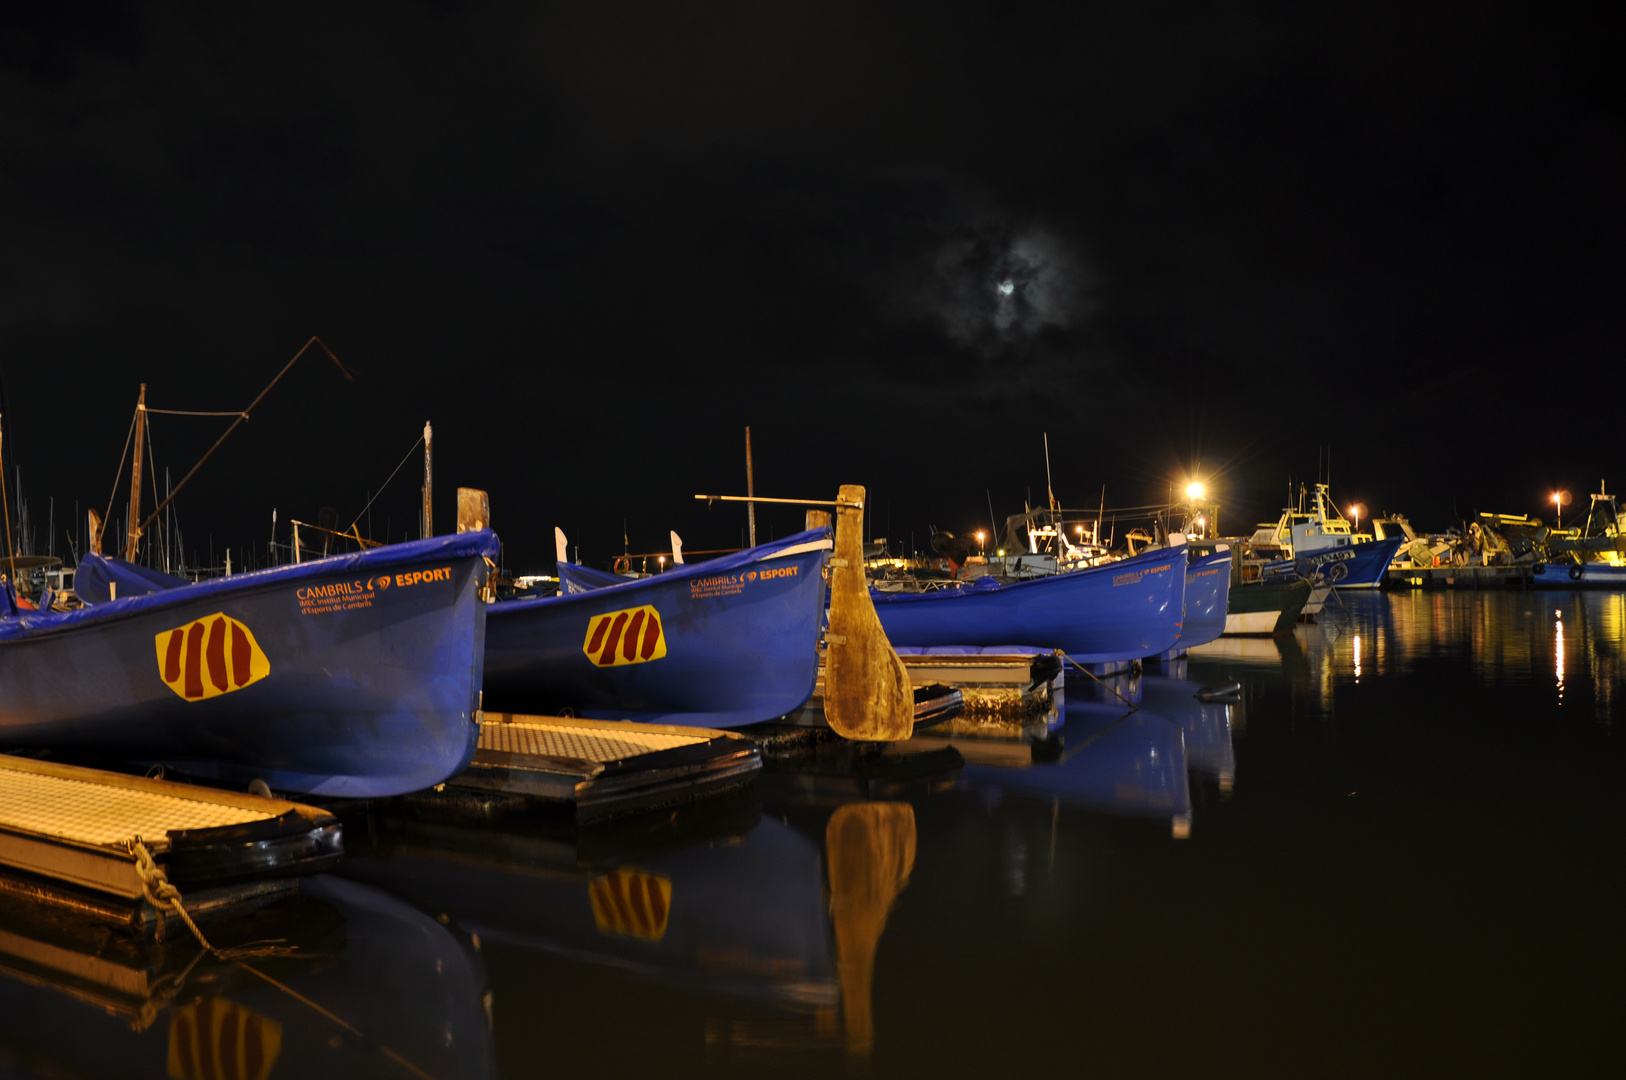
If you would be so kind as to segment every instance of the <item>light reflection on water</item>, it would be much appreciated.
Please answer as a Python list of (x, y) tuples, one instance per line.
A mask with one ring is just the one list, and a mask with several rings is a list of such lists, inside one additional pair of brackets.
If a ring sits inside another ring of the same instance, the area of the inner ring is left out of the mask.
[(1554, 704), (1573, 697), (1579, 687), (1599, 718), (1607, 719), (1626, 673), (1626, 594), (1599, 591), (1558, 594), (1548, 592), (1418, 590), (1396, 593), (1363, 592), (1342, 597), (1342, 605), (1330, 604), (1317, 624), (1302, 624), (1290, 638), (1225, 638), (1194, 651), (1194, 660), (1223, 661), (1283, 671), (1297, 692), (1310, 692), (1322, 711), (1330, 713), (1337, 688), (1345, 682), (1360, 684), (1365, 676), (1409, 675), (1439, 663), (1462, 663), (1485, 688), (1549, 688)]

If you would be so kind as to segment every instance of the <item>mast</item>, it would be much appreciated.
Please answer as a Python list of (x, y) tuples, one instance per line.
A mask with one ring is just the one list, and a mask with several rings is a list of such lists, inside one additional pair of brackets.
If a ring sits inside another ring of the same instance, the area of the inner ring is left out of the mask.
[(0, 467), (0, 512), (5, 516), (5, 526), (6, 548), (9, 571), (8, 581), (10, 594), (9, 602), (13, 611), (15, 611), (16, 581), (15, 554), (13, 547), (10, 524), (9, 503), (6, 497), (5, 486), (3, 476), (3, 467)]
[(128, 523), (128, 538), (124, 557), (126, 561), (134, 562), (141, 533), (140, 502), (140, 487), (146, 422), (145, 399), (146, 384), (140, 384), (134, 439), (134, 455)]
[[(747, 492), (748, 498), (754, 498), (754, 482), (750, 429), (747, 425), (745, 432), (746, 465), (747, 475)], [(755, 502), (748, 502), (749, 546), (754, 548), (756, 544)]]
[(424, 480), (422, 488), (422, 537), (426, 539), (433, 535), (432, 522), (432, 425), (427, 420), (424, 427)]

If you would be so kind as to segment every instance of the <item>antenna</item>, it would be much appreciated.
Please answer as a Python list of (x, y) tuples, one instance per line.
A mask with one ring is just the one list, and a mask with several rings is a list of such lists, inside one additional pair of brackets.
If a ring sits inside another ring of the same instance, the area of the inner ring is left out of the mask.
[(1052, 484), (1050, 459), (1048, 449), (1048, 435), (1046, 431), (1044, 434), (1044, 444), (1047, 480), (1047, 494), (1049, 501), (1049, 507), (1052, 511), (1056, 509), (1056, 501), (1054, 497)]

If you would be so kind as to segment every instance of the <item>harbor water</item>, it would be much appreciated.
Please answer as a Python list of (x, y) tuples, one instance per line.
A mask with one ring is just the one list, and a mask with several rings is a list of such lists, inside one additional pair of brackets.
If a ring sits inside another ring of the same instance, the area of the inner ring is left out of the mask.
[(353, 811), (341, 871), (305, 882), (298, 898), (211, 931), (217, 945), (258, 947), (196, 965), (190, 940), (139, 947), (0, 897), (0, 1075), (159, 1077), (1011, 1076), (1382, 1075), (1618, 1075), (1622, 1056), (1615, 1020), (1626, 991), (1626, 833), (1618, 803), (1626, 776), (1626, 594), (1417, 590), (1336, 594), (1320, 621), (1284, 638), (1223, 638), (1186, 659), (1102, 684), (1070, 676), (1065, 718), (1026, 740), (926, 738), (885, 751), (835, 751), (773, 761), (750, 788), (717, 801), (582, 829), (541, 811), (486, 820), (396, 800)]

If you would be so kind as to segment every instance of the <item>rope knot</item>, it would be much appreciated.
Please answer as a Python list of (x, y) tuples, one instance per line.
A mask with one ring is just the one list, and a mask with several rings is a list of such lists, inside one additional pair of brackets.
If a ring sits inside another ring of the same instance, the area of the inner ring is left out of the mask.
[(162, 868), (158, 866), (150, 851), (139, 836), (126, 842), (126, 846), (135, 859), (137, 873), (142, 885), (144, 898), (157, 910), (171, 910), (182, 919), (204, 949), (211, 952), (215, 951), (183, 906), (182, 894), (167, 878)]

